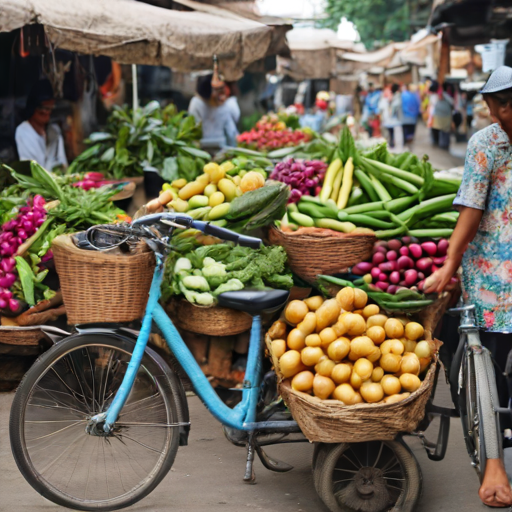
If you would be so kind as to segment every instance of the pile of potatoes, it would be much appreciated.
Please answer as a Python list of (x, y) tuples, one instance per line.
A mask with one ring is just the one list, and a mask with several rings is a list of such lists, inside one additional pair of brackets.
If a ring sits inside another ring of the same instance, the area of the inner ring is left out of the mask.
[(320, 296), (311, 297), (302, 301), (294, 300), (287, 305), (282, 318), (274, 323), (268, 333), (271, 340), (271, 352), (278, 360), (279, 370), (282, 376), (291, 380), (291, 385), (294, 390), (312, 394), (321, 399), (336, 399), (347, 405), (362, 403), (394, 403), (404, 399), (421, 386), (420, 376), (429, 367), (432, 356), (431, 347), (428, 341), (422, 340), (424, 333), (423, 326), (404, 317), (389, 317), (381, 313), (377, 304), (367, 304), (368, 297), (365, 292), (356, 288), (345, 287), (332, 299), (325, 300)]

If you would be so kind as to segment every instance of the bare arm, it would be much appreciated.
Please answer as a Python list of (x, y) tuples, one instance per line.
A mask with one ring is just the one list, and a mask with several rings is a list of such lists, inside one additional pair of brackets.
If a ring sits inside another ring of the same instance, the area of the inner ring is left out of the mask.
[(455, 274), (461, 263), (464, 253), (476, 234), (483, 214), (483, 210), (467, 207), (460, 207), (460, 215), (454, 231), (450, 239), (450, 243), (448, 251), (448, 256), (442, 268), (433, 274), (426, 280), (425, 289), (426, 293), (442, 292)]

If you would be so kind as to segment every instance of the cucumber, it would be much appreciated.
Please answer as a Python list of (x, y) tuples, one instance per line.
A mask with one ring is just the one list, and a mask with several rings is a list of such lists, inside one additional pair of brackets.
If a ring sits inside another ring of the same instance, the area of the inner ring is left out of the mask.
[(263, 209), (266, 205), (274, 200), (283, 188), (288, 186), (284, 184), (280, 184), (278, 185), (267, 185), (255, 190), (247, 192), (241, 196), (234, 199), (231, 203), (231, 207), (227, 216), (228, 220), (235, 220), (249, 217)]

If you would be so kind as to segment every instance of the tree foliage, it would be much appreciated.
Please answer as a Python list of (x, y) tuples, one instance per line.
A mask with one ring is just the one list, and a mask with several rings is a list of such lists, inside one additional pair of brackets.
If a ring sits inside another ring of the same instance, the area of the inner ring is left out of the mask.
[(326, 0), (326, 13), (328, 17), (325, 21), (325, 25), (335, 30), (343, 17), (354, 24), (360, 35), (362, 42), (369, 48), (390, 41), (403, 41), (408, 39), (410, 35), (410, 21), (409, 2), (405, 0)]

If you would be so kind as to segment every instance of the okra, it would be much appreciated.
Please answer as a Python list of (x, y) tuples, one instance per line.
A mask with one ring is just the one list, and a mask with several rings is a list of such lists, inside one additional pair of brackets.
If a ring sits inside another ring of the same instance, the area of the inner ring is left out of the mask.
[(383, 308), (390, 310), (405, 310), (418, 309), (426, 307), (430, 305), (435, 301), (431, 300), (418, 300), (416, 301), (407, 301), (401, 302), (381, 301), (380, 304)]
[(361, 225), (370, 227), (374, 228), (385, 229), (391, 229), (396, 227), (395, 223), (386, 222), (370, 216), (362, 214), (357, 214), (347, 215), (346, 212), (340, 211), (340, 214), (345, 214), (337, 216), (339, 220), (351, 222), (357, 225)]
[(346, 208), (342, 210), (345, 213), (350, 214), (363, 213), (380, 210), (384, 210), (384, 201), (374, 201), (376, 202), (371, 202)]
[(454, 230), (446, 228), (444, 229), (427, 229), (409, 230), (409, 235), (419, 238), (448, 238), (452, 235)]
[(404, 225), (402, 226), (397, 227), (399, 228), (391, 229), (387, 230), (375, 231), (375, 235), (378, 239), (382, 239), (393, 238), (403, 234), (407, 231), (407, 227)]

